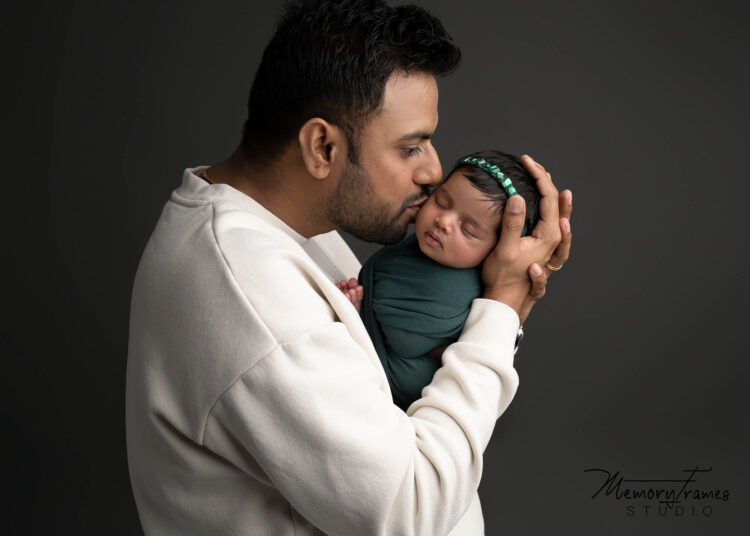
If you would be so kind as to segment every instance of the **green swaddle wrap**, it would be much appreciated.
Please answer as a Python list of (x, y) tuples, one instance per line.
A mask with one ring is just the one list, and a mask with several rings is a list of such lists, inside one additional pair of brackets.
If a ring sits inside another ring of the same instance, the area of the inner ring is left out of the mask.
[(441, 265), (422, 253), (415, 235), (411, 234), (398, 244), (381, 248), (364, 264), (359, 275), (359, 282), (364, 288), (361, 315), (385, 370), (395, 403), (405, 411), (412, 402), (421, 397), (421, 390), (431, 382), (433, 375), (441, 365), (441, 361), (427, 354), (431, 349), (455, 342), (461, 332), (469, 312), (472, 300), (480, 296), (482, 289), (480, 268), (457, 269)]

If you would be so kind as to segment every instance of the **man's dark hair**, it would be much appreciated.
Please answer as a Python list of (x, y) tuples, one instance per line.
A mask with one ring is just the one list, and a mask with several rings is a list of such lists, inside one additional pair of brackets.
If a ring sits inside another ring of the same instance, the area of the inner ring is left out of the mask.
[(279, 156), (284, 148), (297, 134), (304, 122), (313, 117), (319, 117), (341, 128), (347, 136), (350, 162), (357, 163), (357, 137), (362, 124), (381, 106), (386, 82), (394, 71), (425, 72), (437, 77), (450, 73), (460, 62), (460, 51), (437, 18), (424, 9), (413, 5), (390, 7), (381, 0), (307, 0), (287, 3), (272, 39), (265, 50), (251, 89), (248, 102), (248, 116), (244, 126), (242, 146), (250, 161), (256, 164), (263, 164)]
[(524, 198), (526, 208), (525, 221), (527, 228), (527, 233), (530, 234), (539, 219), (539, 201), (541, 197), (534, 178), (529, 174), (518, 156), (500, 151), (492, 150), (473, 153), (461, 158), (458, 164), (445, 176), (448, 177), (456, 171), (460, 169), (474, 187), (483, 193), (487, 199), (493, 202), (494, 207), (498, 213), (502, 213), (508, 199), (508, 195), (496, 179), (478, 166), (460, 162), (464, 158), (482, 158), (492, 165), (497, 165), (502, 173), (509, 177), (518, 194)]

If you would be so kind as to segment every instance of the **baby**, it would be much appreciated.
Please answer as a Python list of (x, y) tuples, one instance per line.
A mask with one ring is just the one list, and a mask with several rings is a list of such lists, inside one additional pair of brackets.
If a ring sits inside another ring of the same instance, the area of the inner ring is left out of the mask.
[(415, 222), (415, 232), (397, 244), (379, 249), (362, 267), (357, 284), (352, 280), (337, 284), (359, 311), (386, 372), (395, 403), (405, 411), (431, 381), (441, 362), (442, 351), (459, 337), (473, 300), (482, 296), (481, 263), (497, 244), (503, 208), (508, 198), (517, 193), (526, 201), (526, 220), (522, 234), (529, 234), (538, 220), (539, 191), (518, 157), (498, 151), (475, 152), (461, 159), (420, 209)]

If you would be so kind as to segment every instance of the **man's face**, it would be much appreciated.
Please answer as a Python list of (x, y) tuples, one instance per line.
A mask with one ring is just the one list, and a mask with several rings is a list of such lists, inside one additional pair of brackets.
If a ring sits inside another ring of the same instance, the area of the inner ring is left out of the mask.
[(363, 240), (385, 244), (395, 243), (404, 237), (409, 223), (415, 218), (420, 206), (429, 195), (427, 187), (438, 183), (442, 174), (440, 163), (430, 139), (438, 123), (438, 92), (436, 80), (430, 74), (396, 72), (386, 84), (382, 106), (360, 131), (359, 140), (360, 164), (347, 163), (334, 195), (326, 205), (327, 217), (338, 227)]
[(467, 268), (479, 265), (497, 243), (497, 231), (501, 218), (491, 201), (468, 180), (460, 168), (454, 172), (431, 196), (421, 209), (416, 219), (415, 232), (421, 251), (430, 258), (441, 264), (456, 268)]

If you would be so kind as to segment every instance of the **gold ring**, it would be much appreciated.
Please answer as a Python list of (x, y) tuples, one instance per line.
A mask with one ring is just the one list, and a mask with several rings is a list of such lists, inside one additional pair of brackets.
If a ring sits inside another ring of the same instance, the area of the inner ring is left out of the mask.
[(546, 268), (554, 272), (559, 271), (562, 267), (562, 265), (558, 267), (555, 267), (551, 266), (549, 262), (546, 263)]

